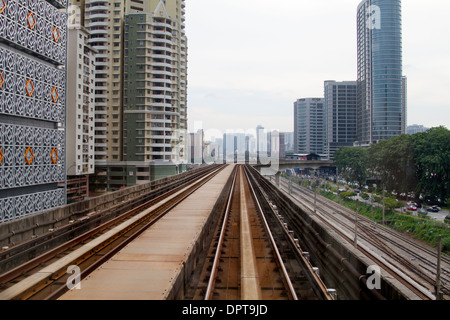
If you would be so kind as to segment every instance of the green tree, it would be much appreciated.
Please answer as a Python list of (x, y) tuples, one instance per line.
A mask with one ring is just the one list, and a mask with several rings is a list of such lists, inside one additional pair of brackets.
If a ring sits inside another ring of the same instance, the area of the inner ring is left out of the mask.
[(450, 194), (450, 131), (444, 127), (430, 129), (426, 132), (413, 135), (400, 135), (373, 145), (368, 148), (355, 147), (341, 148), (335, 154), (335, 163), (340, 173), (346, 180), (364, 185), (367, 177), (378, 178), (381, 182), (381, 189), (401, 193), (414, 192), (420, 194), (438, 196), (444, 203)]
[(361, 147), (345, 147), (338, 150), (334, 155), (335, 159), (335, 163), (338, 169), (340, 174), (348, 181), (353, 182), (357, 182), (360, 186), (364, 185), (367, 177), (368, 161), (368, 149)]
[(369, 150), (369, 166), (373, 175), (380, 178), (384, 187), (388, 191), (395, 191), (401, 193), (406, 193), (414, 190), (417, 183), (413, 149), (411, 136), (407, 135), (400, 135), (371, 146)]
[(450, 131), (444, 127), (440, 127), (431, 129), (426, 132), (416, 134), (412, 136), (412, 142), (416, 169), (416, 173), (418, 181), (418, 192), (428, 195), (439, 196), (443, 202), (448, 198), (450, 191)]
[(388, 212), (393, 212), (396, 208), (400, 208), (404, 205), (403, 204), (395, 199), (391, 198), (385, 198), (385, 207)]

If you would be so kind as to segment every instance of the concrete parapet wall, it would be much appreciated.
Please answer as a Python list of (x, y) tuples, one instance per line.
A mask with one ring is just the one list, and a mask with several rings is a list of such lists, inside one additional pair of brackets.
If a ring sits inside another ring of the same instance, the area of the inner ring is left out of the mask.
[(145, 194), (157, 188), (165, 185), (171, 182), (184, 178), (194, 171), (199, 169), (181, 173), (181, 174), (161, 179), (145, 184), (131, 187), (80, 202), (57, 208), (45, 211), (32, 215), (0, 224), (0, 247), (11, 247), (15, 245), (29, 240), (37, 236), (47, 233), (52, 229), (67, 225), (72, 220), (81, 219), (89, 213), (95, 211), (106, 209), (131, 197), (137, 197)]

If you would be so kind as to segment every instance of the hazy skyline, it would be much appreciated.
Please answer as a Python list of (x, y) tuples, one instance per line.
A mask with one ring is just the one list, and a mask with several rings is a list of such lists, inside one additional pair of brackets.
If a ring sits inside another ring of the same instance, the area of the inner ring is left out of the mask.
[[(188, 39), (188, 105), (189, 131), (193, 131), (195, 122), (202, 122), (204, 129), (231, 130), (241, 129), (245, 130), (254, 129), (259, 124), (269, 129), (278, 129), (284, 131), (293, 131), (293, 102), (299, 98), (310, 97), (323, 97), (323, 85), (325, 80), (356, 80), (356, 12), (360, 0), (319, 0), (315, 1), (283, 0), (278, 1), (256, 0), (237, 1), (195, 0), (186, 4), (186, 31)], [(434, 0), (432, 6), (417, 0), (403, 0), (402, 5), (403, 37), (403, 73), (408, 79), (408, 125), (419, 124), (429, 127), (443, 125), (450, 129), (450, 110), (446, 92), (450, 86), (450, 45), (443, 37), (450, 28), (450, 22), (446, 17), (450, 4), (443, 0)]]

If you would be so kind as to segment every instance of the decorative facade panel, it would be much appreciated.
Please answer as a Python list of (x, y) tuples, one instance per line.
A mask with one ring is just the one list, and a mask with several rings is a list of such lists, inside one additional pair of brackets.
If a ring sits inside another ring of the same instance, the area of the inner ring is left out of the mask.
[(0, 215), (0, 223), (6, 222), (26, 216), (33, 213), (54, 208), (65, 204), (65, 189), (56, 189), (51, 191), (28, 194), (9, 198), (0, 199), (0, 208), (2, 208)]
[(0, 134), (2, 137), (0, 146), (3, 156), (0, 166), (0, 189), (7, 189), (51, 183), (57, 183), (65, 180), (65, 173), (64, 169), (65, 159), (65, 136), (64, 131), (56, 129), (37, 128), (4, 124), (0, 124)]
[(67, 25), (67, 15), (59, 10), (67, 7), (67, 0), (0, 0), (0, 218), (0, 223), (6, 222), (66, 204), (65, 188), (66, 174), (65, 170), (66, 154), (65, 128), (66, 108), (66, 87)]
[(65, 122), (65, 71), (24, 56), (4, 48), (0, 47), (0, 73), (3, 78), (3, 84), (0, 88), (0, 113), (55, 122)]
[[(5, 0), (5, 6), (3, 11), (0, 15), (0, 39), (8, 42), (12, 45), (40, 55), (44, 59), (49, 60), (56, 64), (64, 65), (66, 60), (67, 24), (67, 17), (66, 13), (61, 12), (49, 2), (42, 0)], [(59, 1), (61, 4), (66, 1)]]

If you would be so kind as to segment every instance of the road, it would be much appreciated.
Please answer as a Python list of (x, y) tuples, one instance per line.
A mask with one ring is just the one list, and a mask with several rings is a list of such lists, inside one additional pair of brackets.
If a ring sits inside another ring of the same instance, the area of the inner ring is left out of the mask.
[(431, 218), (441, 222), (444, 222), (445, 217), (448, 215), (449, 215), (450, 212), (445, 210), (443, 210), (441, 211), (436, 213), (432, 212), (429, 212), (427, 216), (429, 216)]

